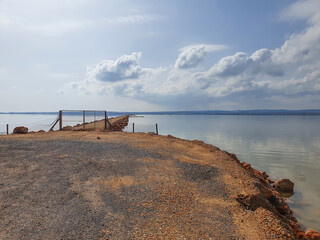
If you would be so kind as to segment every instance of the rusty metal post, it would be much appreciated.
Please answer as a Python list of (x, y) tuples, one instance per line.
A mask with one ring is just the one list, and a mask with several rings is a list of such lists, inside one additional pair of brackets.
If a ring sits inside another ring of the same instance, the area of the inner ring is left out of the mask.
[(61, 132), (62, 128), (62, 112), (60, 109), (59, 114), (59, 129)]
[(134, 122), (133, 125), (133, 134), (135, 131), (134, 126)]
[(105, 120), (104, 118), (105, 122), (104, 120), (105, 124), (105, 130), (107, 130), (107, 111), (105, 111)]
[(85, 130), (85, 111), (83, 111), (83, 130)]
[(156, 135), (158, 135), (158, 124), (156, 122)]
[(9, 124), (6, 124), (6, 126), (7, 136), (9, 133)]

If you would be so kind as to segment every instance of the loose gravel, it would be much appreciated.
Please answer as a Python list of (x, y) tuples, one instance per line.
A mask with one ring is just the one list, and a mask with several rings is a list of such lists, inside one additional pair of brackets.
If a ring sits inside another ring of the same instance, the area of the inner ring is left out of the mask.
[(232, 222), (232, 216), (225, 208), (217, 206), (214, 210), (198, 199), (209, 199), (212, 195), (223, 198), (226, 194), (223, 183), (216, 178), (219, 174), (219, 170), (213, 167), (187, 163), (165, 157), (161, 154), (119, 143), (59, 140), (39, 141), (27, 141), (12, 139), (0, 139), (0, 239), (153, 239), (236, 239), (236, 229)]

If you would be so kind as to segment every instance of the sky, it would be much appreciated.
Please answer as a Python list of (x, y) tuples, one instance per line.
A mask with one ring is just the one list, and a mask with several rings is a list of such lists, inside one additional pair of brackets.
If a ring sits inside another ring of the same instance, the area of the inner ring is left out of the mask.
[(314, 0), (156, 0), (0, 0), (0, 112), (11, 111), (56, 111), (60, 109), (98, 109), (112, 111), (155, 111), (202, 110), (301, 109), (320, 109), (320, 0)]

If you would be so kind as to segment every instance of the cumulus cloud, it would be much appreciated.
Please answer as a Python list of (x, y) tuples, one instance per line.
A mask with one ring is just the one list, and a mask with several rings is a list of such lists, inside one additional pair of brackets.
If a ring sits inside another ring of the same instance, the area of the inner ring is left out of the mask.
[[(290, 7), (286, 16), (294, 17), (307, 20), (307, 28), (300, 33), (289, 36), (282, 46), (273, 50), (267, 49), (261, 49), (256, 51), (250, 56), (244, 52), (239, 52), (231, 56), (224, 57), (207, 71), (194, 74), (194, 78), (201, 89), (207, 94), (213, 97), (224, 97), (242, 94), (244, 96), (251, 94), (259, 93), (258, 98), (262, 96), (277, 99), (273, 96), (282, 95), (290, 96), (299, 95), (319, 94), (319, 85), (320, 77), (318, 67), (320, 64), (320, 4), (312, 0), (298, 1)], [(302, 12), (297, 11), (301, 8)]]
[(265, 86), (265, 80), (264, 84), (258, 83), (266, 77), (280, 77), (284, 75), (284, 69), (272, 61), (272, 57), (273, 51), (266, 49), (260, 49), (249, 56), (245, 53), (239, 52), (231, 56), (224, 57), (217, 63), (211, 67), (208, 71), (194, 74), (195, 79), (202, 89), (207, 89), (209, 93), (218, 96), (225, 95), (232, 92), (236, 92), (247, 89), (251, 87), (255, 88), (259, 86)]
[(183, 69), (195, 67), (202, 61), (207, 54), (209, 52), (221, 50), (226, 48), (226, 46), (222, 45), (209, 45), (203, 44), (201, 45), (194, 45), (183, 48), (180, 50), (181, 52), (178, 57), (175, 63), (175, 68), (178, 68)]
[[(240, 108), (246, 106), (258, 108), (262, 106), (273, 108), (290, 106), (290, 102), (296, 104), (293, 106), (320, 106), (316, 101), (320, 99), (320, 57), (320, 4), (312, 0), (304, 0), (293, 4), (288, 11), (287, 16), (306, 19), (306, 28), (300, 33), (290, 35), (281, 47), (274, 49), (259, 49), (251, 54), (240, 52), (222, 58), (206, 71), (198, 72), (196, 67), (203, 61), (207, 53), (225, 48), (225, 46), (217, 45), (195, 45), (180, 49), (180, 53), (173, 67), (152, 69), (141, 67), (138, 62), (141, 57), (141, 53), (133, 53), (129, 55), (125, 55), (115, 60), (105, 60), (88, 71), (88, 83), (78, 85), (78, 89), (98, 89), (99, 94), (112, 94), (135, 98), (159, 104), (166, 104), (171, 106), (179, 104), (195, 104), (191, 108), (210, 106), (214, 103), (218, 105), (226, 102), (234, 108)], [(303, 14), (296, 10), (297, 6), (303, 10)], [(302, 104), (297, 104), (297, 98)], [(76, 87), (71, 84), (70, 88)]]
[(142, 52), (134, 52), (130, 55), (124, 55), (120, 57), (116, 60), (105, 60), (96, 65), (94, 68), (88, 69), (88, 74), (90, 78), (96, 79), (100, 81), (111, 82), (119, 81), (127, 79), (137, 79), (148, 70), (141, 68), (138, 62), (142, 55)]

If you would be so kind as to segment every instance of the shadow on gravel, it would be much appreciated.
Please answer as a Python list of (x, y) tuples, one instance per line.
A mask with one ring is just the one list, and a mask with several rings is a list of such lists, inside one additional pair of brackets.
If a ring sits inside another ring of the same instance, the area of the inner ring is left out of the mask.
[(217, 168), (207, 165), (193, 164), (184, 162), (176, 161), (175, 163), (177, 167), (181, 170), (185, 179), (194, 183), (198, 186), (198, 188), (205, 192), (209, 194), (214, 194), (215, 196), (226, 197), (226, 193), (224, 185), (224, 183), (218, 180), (219, 171)]

